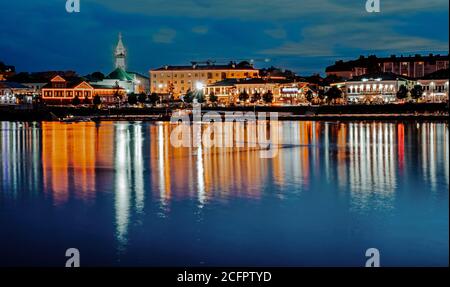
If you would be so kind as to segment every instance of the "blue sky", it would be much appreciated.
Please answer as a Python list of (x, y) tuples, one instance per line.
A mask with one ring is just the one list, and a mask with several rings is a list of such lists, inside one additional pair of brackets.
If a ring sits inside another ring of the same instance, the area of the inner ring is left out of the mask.
[(245, 0), (81, 0), (81, 13), (68, 14), (65, 9), (65, 0), (47, 0), (43, 1), (27, 0), (0, 0), (0, 7), (3, 12), (0, 21), (0, 61), (16, 66), (17, 71), (75, 70), (81, 75), (95, 71), (110, 72), (113, 67), (113, 50), (119, 32), (123, 33), (124, 41), (129, 53), (128, 64), (130, 70), (148, 74), (148, 70), (164, 65), (187, 64), (192, 60), (270, 59), (269, 63), (255, 61), (257, 67), (271, 65), (291, 69), (303, 75), (324, 72), (325, 67), (340, 59), (351, 59), (361, 55), (376, 54), (382, 56), (393, 54), (438, 53), (448, 53), (449, 4), (447, 0), (381, 0), (381, 13), (366, 13), (364, 0), (279, 0), (273, 1)]

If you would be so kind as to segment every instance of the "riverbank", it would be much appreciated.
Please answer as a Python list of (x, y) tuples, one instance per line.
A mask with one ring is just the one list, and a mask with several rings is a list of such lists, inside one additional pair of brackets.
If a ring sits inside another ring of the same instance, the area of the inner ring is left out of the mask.
[[(431, 104), (405, 104), (375, 105), (357, 105), (303, 106), (252, 106), (226, 107), (202, 107), (202, 113), (213, 112), (217, 113), (224, 117), (226, 113), (235, 112), (257, 112), (274, 112), (278, 113), (278, 120), (285, 120), (297, 121), (308, 120), (319, 120), (317, 121), (330, 120), (350, 121), (359, 120), (405, 120), (428, 121), (448, 121), (449, 117), (448, 110), (448, 104), (444, 103), (433, 103)], [(159, 108), (132, 108), (110, 109), (98, 109), (86, 107), (61, 107), (51, 106), (40, 108), (26, 108), (15, 106), (0, 107), (0, 121), (111, 121), (170, 121), (173, 112), (179, 111), (179, 109)], [(190, 108), (185, 111), (190, 113)]]

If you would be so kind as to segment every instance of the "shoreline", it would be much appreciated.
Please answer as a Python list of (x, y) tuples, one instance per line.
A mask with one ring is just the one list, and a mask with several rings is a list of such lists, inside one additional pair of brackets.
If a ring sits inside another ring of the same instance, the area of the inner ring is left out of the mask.
[[(263, 113), (278, 112), (278, 121), (400, 121), (430, 121), (449, 122), (449, 116), (448, 103), (426, 103), (428, 104), (378, 105), (356, 105), (312, 106), (248, 106), (226, 107), (203, 107), (201, 111), (202, 115), (209, 112), (219, 114), (223, 121), (227, 113), (237, 113), (244, 114), (250, 112)], [(180, 111), (184, 114), (188, 114), (192, 122), (191, 108), (184, 109), (160, 107), (144, 108), (98, 109), (90, 107), (83, 108), (77, 107), (50, 106), (38, 108), (30, 106), (26, 107), (14, 106), (0, 106), (0, 121), (19, 121), (26, 122), (53, 121), (70, 122), (93, 121), (130, 121), (169, 122), (172, 115)]]

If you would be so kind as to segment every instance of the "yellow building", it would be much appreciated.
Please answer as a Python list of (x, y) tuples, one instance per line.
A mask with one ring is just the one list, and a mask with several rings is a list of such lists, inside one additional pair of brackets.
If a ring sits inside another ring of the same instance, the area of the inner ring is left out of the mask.
[(253, 67), (250, 63), (246, 62), (237, 63), (231, 62), (227, 65), (216, 65), (211, 62), (209, 62), (203, 65), (193, 62), (191, 66), (166, 66), (156, 69), (150, 71), (150, 76), (151, 92), (161, 94), (173, 94), (174, 98), (179, 98), (180, 95), (184, 95), (189, 90), (202, 90), (205, 86), (230, 78), (236, 79), (255, 78), (259, 77), (259, 71)]

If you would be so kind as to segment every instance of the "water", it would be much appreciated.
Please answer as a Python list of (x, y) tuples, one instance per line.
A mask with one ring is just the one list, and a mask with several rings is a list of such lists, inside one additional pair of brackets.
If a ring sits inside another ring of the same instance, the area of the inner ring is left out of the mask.
[(365, 251), (372, 247), (380, 249), (382, 266), (448, 266), (449, 236), (449, 132), (447, 123), (315, 122), (281, 122), (277, 127), (283, 136), (277, 157), (263, 160), (257, 150), (250, 148), (233, 149), (173, 148), (168, 141), (173, 126), (166, 123), (114, 122), (90, 123), (34, 123), (2, 122), (0, 133), (0, 266), (65, 266), (65, 249), (74, 247), (80, 249), (82, 266), (363, 266), (366, 260)]

